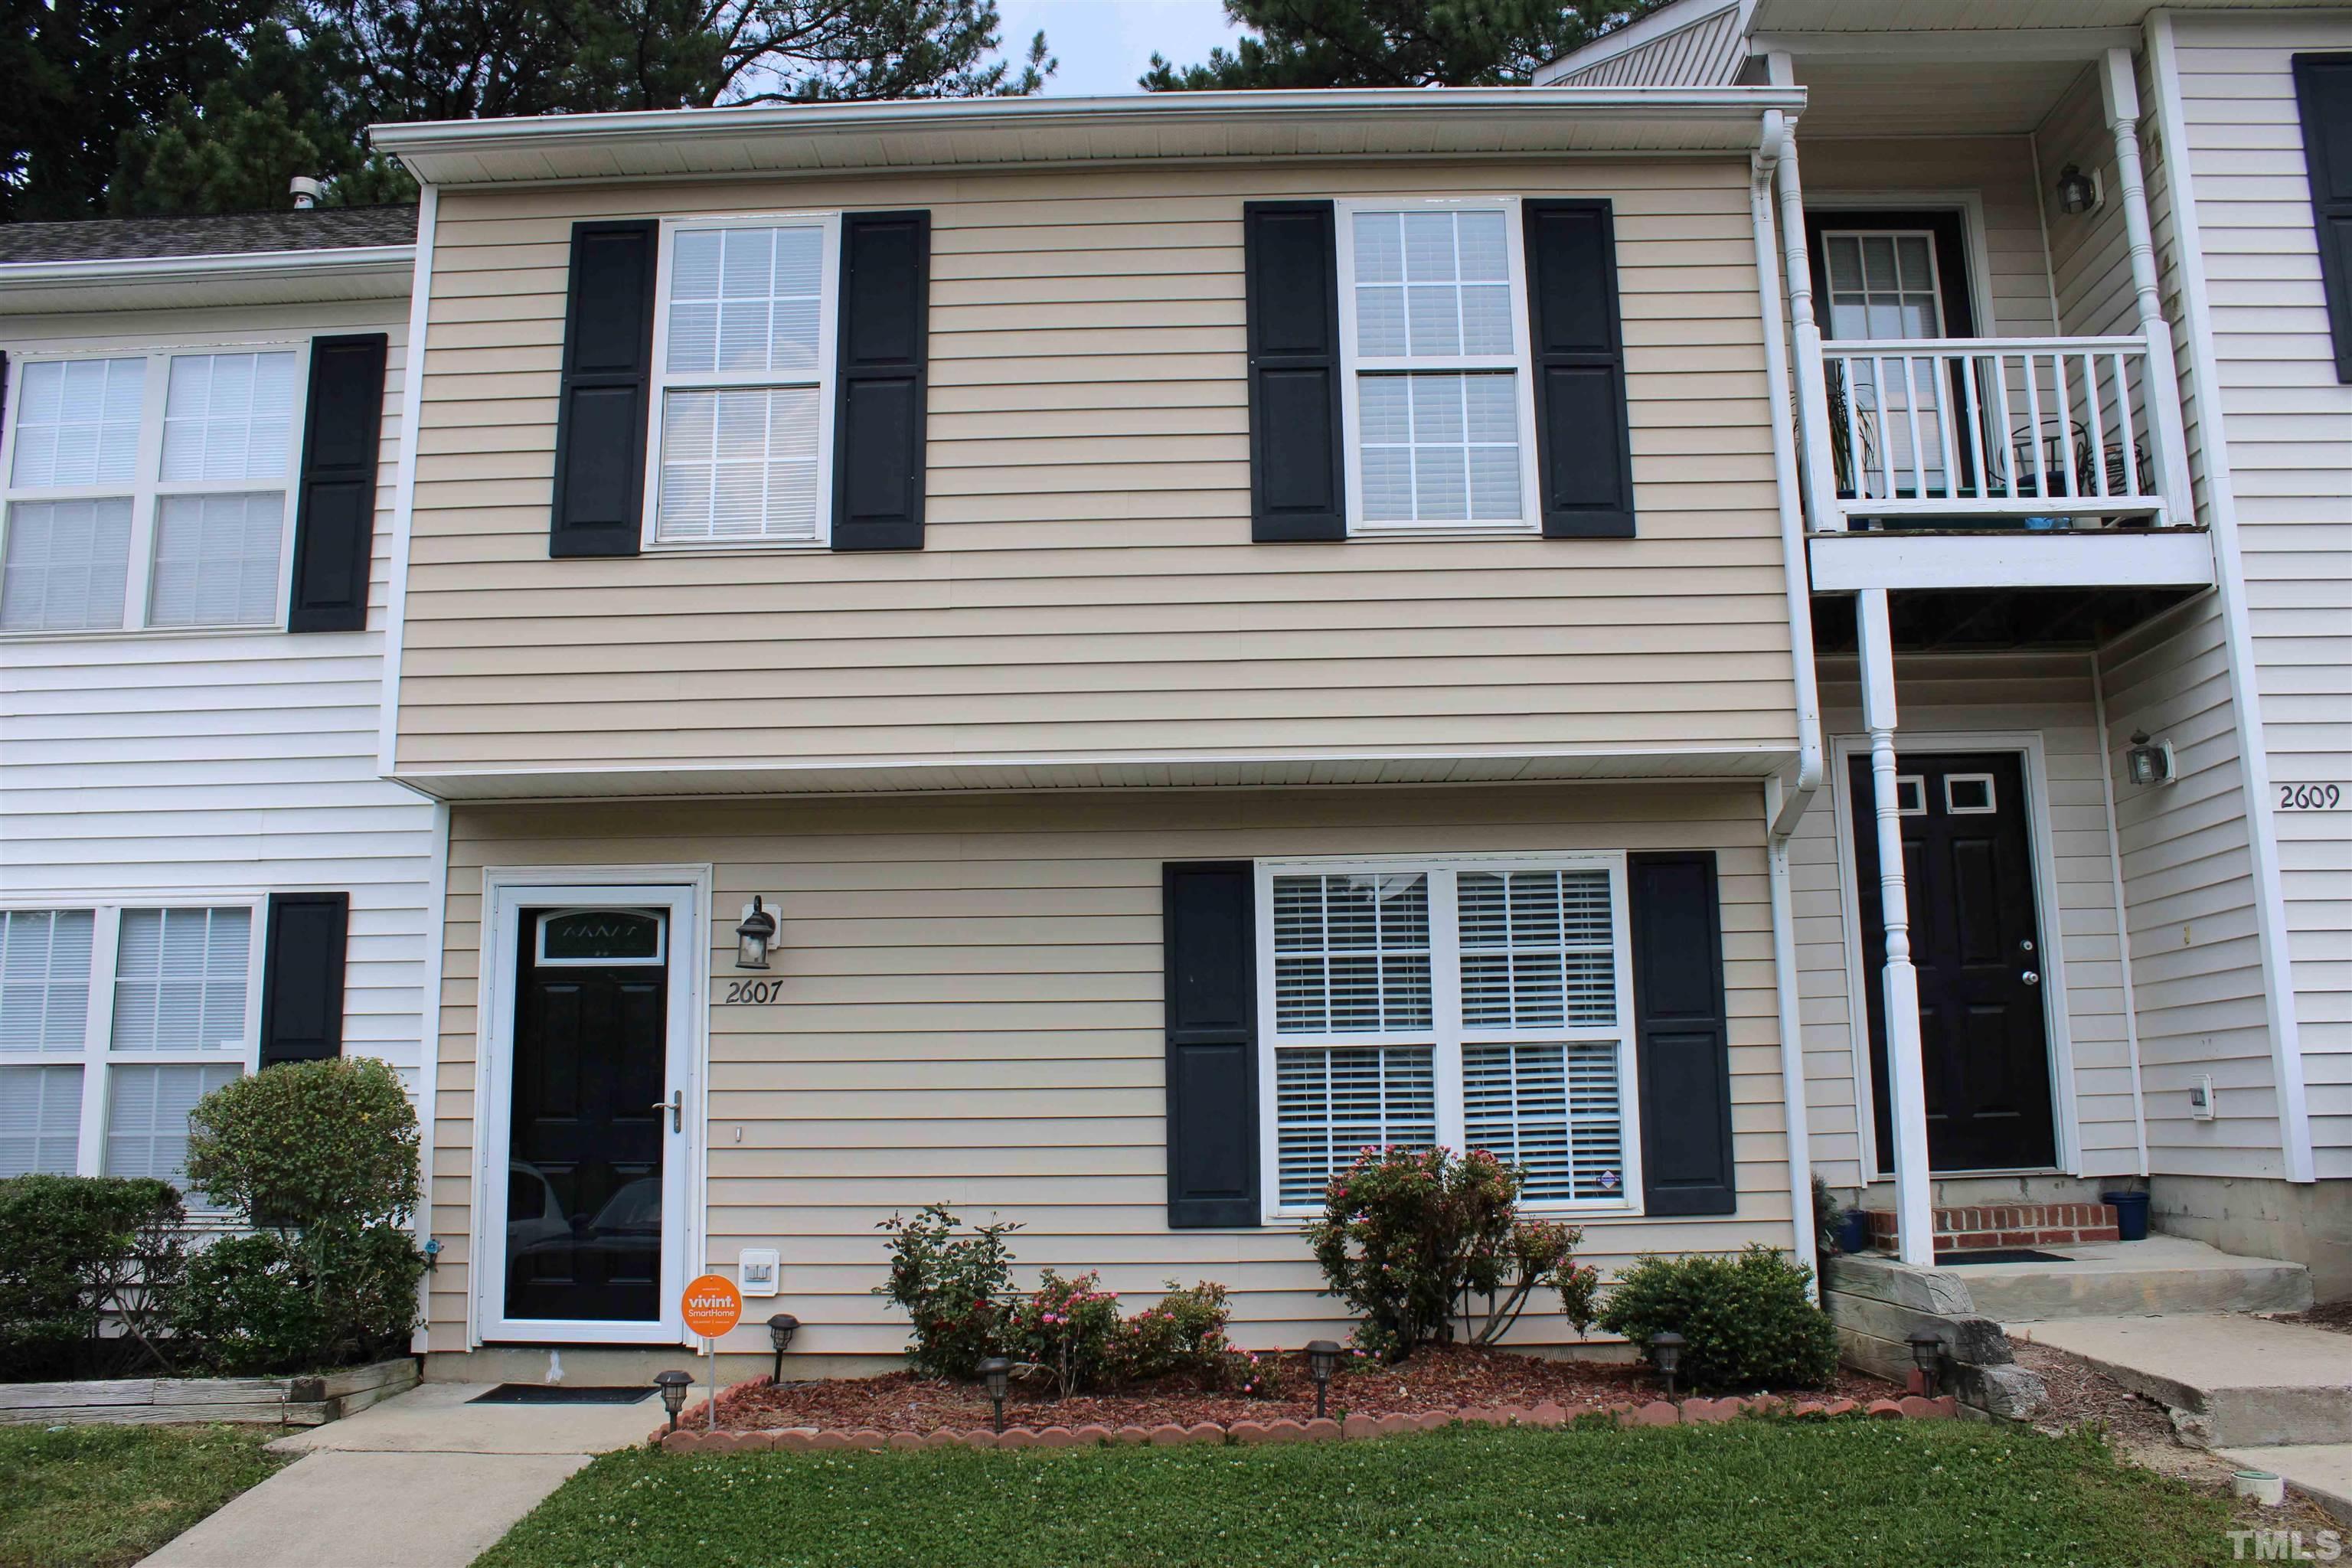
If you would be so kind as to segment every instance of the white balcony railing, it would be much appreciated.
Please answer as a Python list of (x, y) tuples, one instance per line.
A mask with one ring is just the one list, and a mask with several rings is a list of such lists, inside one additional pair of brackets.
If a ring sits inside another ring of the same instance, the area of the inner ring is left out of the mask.
[(2031, 528), (2073, 528), (2157, 523), (2187, 514), (2161, 494), (2154, 399), (2172, 399), (2174, 387), (2147, 385), (2148, 344), (2140, 336), (2092, 338), (1843, 341), (1823, 343), (1831, 448), (1839, 508), (1846, 527), (1933, 526), (1937, 520)]

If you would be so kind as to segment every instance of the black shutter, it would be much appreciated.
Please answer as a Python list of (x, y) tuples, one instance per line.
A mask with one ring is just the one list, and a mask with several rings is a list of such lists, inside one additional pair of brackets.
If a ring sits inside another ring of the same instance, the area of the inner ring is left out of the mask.
[(561, 395), (556, 440), (550, 552), (555, 557), (626, 556), (639, 553), (646, 468), (659, 225), (653, 220), (576, 223), (572, 226)]
[(1635, 853), (1629, 858), (1629, 898), (1645, 1211), (1651, 1216), (1732, 1214), (1737, 1206), (1721, 929), (1715, 856), (1710, 852)]
[(1163, 962), (1165, 969), (1168, 1221), (1171, 1228), (1257, 1226), (1259, 1212), (1255, 963), (1255, 898), (1252, 865), (1240, 862), (1168, 863), (1163, 868)]
[(1529, 200), (1523, 205), (1543, 534), (1554, 538), (1631, 538), (1635, 532), (1623, 353), (1611, 204), (1604, 200)]
[(332, 1058), (341, 1055), (344, 1004), (345, 950), (349, 908), (348, 892), (274, 894), (269, 898), (261, 1023), (261, 1065)]
[(923, 544), (925, 491), (929, 214), (926, 211), (845, 214), (842, 226), (832, 547), (837, 551), (919, 550)]
[(1244, 213), (1253, 538), (1254, 542), (1341, 541), (1346, 537), (1335, 210), (1329, 201), (1244, 203)]
[(2352, 53), (2295, 55), (2292, 59), (2320, 257), (2323, 286), (2332, 332), (2336, 371), (2340, 383), (2352, 384)]
[(388, 339), (382, 333), (314, 338), (312, 343), (297, 510), (289, 630), (296, 633), (361, 630), (365, 626)]

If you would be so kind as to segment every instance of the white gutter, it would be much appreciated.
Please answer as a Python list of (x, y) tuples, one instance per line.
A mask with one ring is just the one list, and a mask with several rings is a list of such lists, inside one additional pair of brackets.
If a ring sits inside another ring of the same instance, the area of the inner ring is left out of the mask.
[(1751, 217), (1762, 315), (1771, 439), (1782, 541), (1799, 736), (1799, 762), (1792, 784), (1785, 787), (1778, 776), (1766, 780), (1764, 793), (1770, 916), (1794, 1250), (1799, 1261), (1819, 1271), (1817, 1228), (1812, 1212), (1809, 1122), (1788, 842), (1822, 780), (1823, 747), (1811, 630), (1803, 516), (1791, 420), (1793, 407), (1781, 311), (1781, 283), (1772, 186), (1788, 136), (1788, 118), (1776, 109), (1766, 112), (1751, 174)]
[(102, 258), (0, 264), (0, 289), (118, 285), (148, 282), (200, 282), (242, 280), (280, 272), (355, 271), (407, 271), (417, 251), (413, 244), (146, 258)]
[(2200, 413), (2200, 426), (2217, 594), (2222, 613), (2251, 866), (2256, 890), (2256, 930), (2275, 1075), (2284, 1163), (2288, 1181), (2309, 1184), (2316, 1179), (2287, 934), (2266, 747), (2239, 538), (2233, 481), (2198, 208), (2170, 13), (2158, 10), (2148, 16), (2147, 38), (2160, 120), (2187, 341)]

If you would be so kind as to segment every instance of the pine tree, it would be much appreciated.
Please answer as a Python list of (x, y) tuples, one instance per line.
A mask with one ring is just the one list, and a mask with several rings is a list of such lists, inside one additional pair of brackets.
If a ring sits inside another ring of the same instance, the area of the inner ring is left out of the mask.
[(1537, 68), (1661, 4), (1659, 0), (1224, 0), (1226, 17), (1248, 32), (1232, 50), (1215, 47), (1204, 63), (1177, 68), (1157, 53), (1139, 84), (1150, 90), (1514, 85), (1528, 82)]

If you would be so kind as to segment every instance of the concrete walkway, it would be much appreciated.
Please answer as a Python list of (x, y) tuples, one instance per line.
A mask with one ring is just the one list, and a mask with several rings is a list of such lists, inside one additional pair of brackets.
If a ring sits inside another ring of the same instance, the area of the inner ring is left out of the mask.
[(145, 1559), (143, 1568), (463, 1568), (595, 1455), (642, 1441), (663, 1419), (656, 1399), (632, 1405), (528, 1406), (469, 1405), (488, 1385), (426, 1384), (350, 1418), (285, 1437), (269, 1447), (301, 1458)]
[(2352, 1444), (2352, 1336), (2247, 1315), (2146, 1317), (2084, 1317), (2010, 1326), (2011, 1336), (2054, 1348), (2085, 1363), (2127, 1388), (2169, 1406), (2183, 1437), (2216, 1449), (2292, 1445)]

